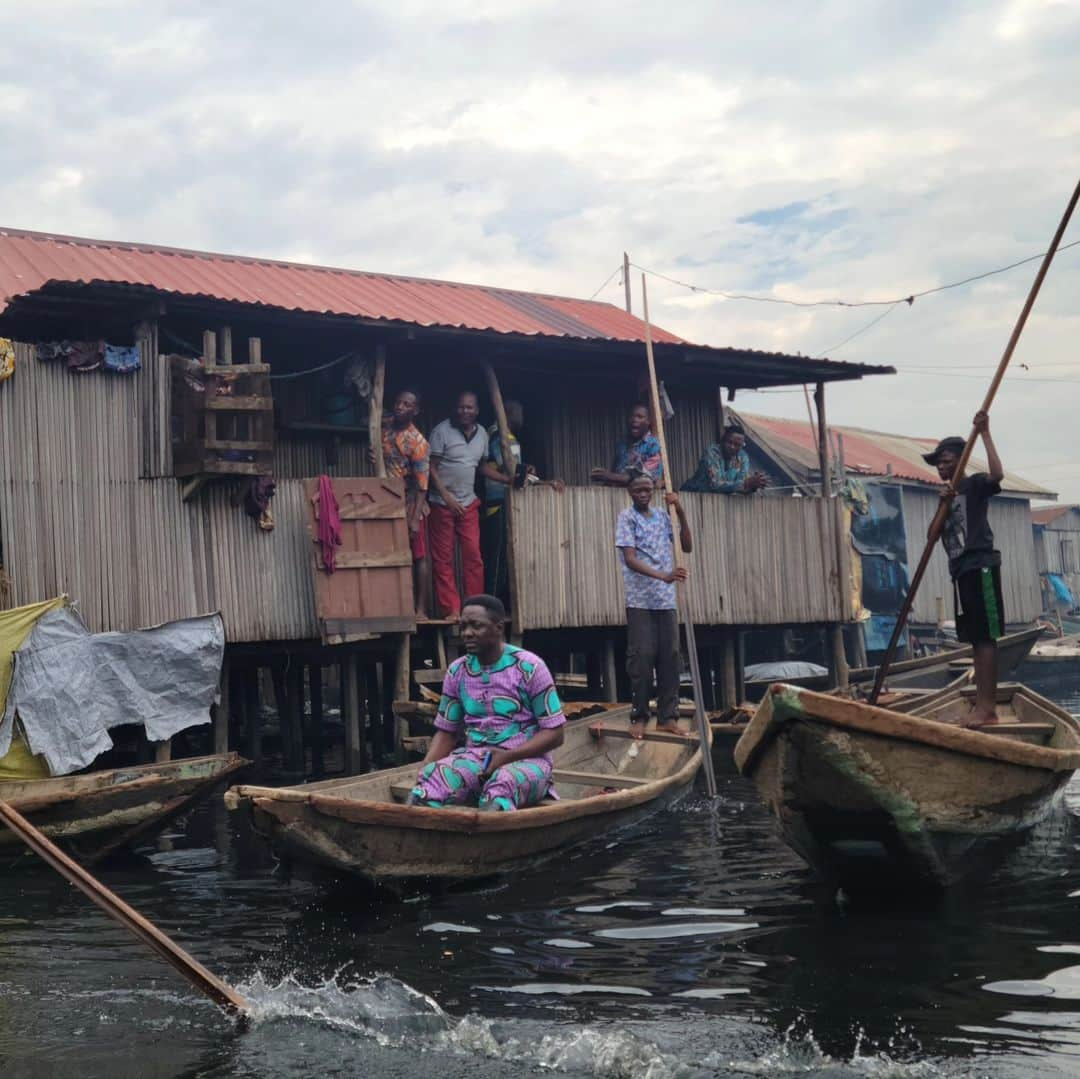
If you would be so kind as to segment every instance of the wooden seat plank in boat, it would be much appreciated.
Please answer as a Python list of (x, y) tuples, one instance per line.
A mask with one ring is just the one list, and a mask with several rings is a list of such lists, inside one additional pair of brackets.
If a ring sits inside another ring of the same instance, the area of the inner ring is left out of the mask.
[(601, 735), (594, 735), (595, 716), (574, 720), (566, 724), (564, 744), (553, 753), (560, 798), (513, 814), (485, 812), (469, 807), (435, 809), (401, 804), (416, 779), (417, 764), (351, 777), (286, 788), (238, 786), (225, 793), (227, 807), (249, 811), (256, 830), (282, 855), (394, 888), (410, 880), (467, 880), (531, 866), (570, 847), (635, 822), (686, 795), (702, 762), (697, 740), (672, 736), (630, 741), (628, 727), (629, 707), (608, 708)]
[(1051, 813), (1074, 770), (1080, 767), (1080, 724), (1064, 710), (1020, 684), (1002, 686), (996, 710), (1003, 723), (978, 729), (963, 727), (973, 708), (972, 695), (963, 687), (943, 696), (924, 715), (906, 714), (780, 684), (771, 688), (735, 749), (736, 765), (753, 781), (777, 820), (784, 839), (820, 874), (851, 891), (912, 886), (943, 888), (968, 872), (981, 861), (977, 856), (993, 841), (1022, 834)]

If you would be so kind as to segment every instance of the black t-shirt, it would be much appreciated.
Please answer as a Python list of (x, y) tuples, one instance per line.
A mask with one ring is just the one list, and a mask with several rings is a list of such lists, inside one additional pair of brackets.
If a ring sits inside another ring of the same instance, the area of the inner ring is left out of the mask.
[(948, 557), (950, 573), (953, 579), (972, 570), (998, 566), (1001, 562), (1001, 555), (994, 547), (994, 538), (987, 517), (989, 499), (1001, 491), (1000, 483), (984, 472), (966, 477), (960, 482), (942, 533), (942, 542)]

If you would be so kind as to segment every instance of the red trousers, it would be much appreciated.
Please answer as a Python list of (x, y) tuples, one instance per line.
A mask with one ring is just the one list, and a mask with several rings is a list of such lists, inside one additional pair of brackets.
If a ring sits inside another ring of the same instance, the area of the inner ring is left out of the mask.
[(466, 510), (463, 516), (458, 517), (448, 508), (432, 503), (428, 520), (433, 579), (436, 607), (442, 617), (455, 617), (460, 614), (462, 598), (458, 595), (454, 558), (455, 538), (459, 546), (462, 565), (465, 596), (484, 593), (484, 570), (480, 545), (480, 500), (476, 499)]

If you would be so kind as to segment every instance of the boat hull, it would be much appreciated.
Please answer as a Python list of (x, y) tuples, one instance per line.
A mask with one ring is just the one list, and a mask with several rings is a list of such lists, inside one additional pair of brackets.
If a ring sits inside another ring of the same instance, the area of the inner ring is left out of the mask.
[(696, 741), (654, 735), (658, 741), (635, 742), (622, 735), (590, 736), (591, 718), (568, 723), (567, 745), (556, 753), (556, 787), (568, 792), (559, 774), (601, 777), (601, 767), (610, 768), (608, 788), (603, 781), (585, 789), (581, 797), (568, 797), (511, 813), (484, 812), (471, 808), (434, 809), (401, 804), (393, 795), (414, 782), (416, 764), (359, 777), (291, 788), (235, 787), (225, 794), (227, 806), (248, 811), (254, 827), (280, 857), (360, 878), (371, 884), (392, 888), (411, 882), (472, 880), (533, 867), (580, 844), (625, 828), (688, 795), (702, 761)]
[(1080, 738), (1072, 721), (1060, 716), (1059, 748), (1017, 744), (999, 735), (969, 731), (944, 723), (829, 698), (779, 685), (766, 698), (736, 750), (737, 764), (752, 779), (777, 821), (783, 838), (821, 877), (851, 892), (946, 888), (978, 867), (997, 843), (1021, 835), (1049, 816), (1080, 759)]
[[(234, 753), (26, 782), (0, 783), (0, 798), (11, 805), (43, 833), (84, 864), (93, 864), (116, 850), (146, 836), (235, 776), (248, 762)], [(14, 833), (0, 828), (0, 867), (8, 866), (26, 854), (26, 848)]]

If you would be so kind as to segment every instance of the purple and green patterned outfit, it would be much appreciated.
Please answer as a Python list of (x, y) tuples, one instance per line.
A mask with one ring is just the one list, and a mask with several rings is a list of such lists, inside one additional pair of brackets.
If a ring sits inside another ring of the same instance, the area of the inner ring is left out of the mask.
[(552, 676), (543, 660), (532, 652), (505, 644), (500, 658), (492, 666), (483, 666), (473, 654), (454, 661), (446, 672), (435, 728), (457, 735), (465, 743), (445, 757), (423, 766), (412, 792), (412, 803), (436, 808), (476, 804), (481, 809), (511, 811), (540, 803), (551, 791), (552, 760), (549, 754), (513, 761), (484, 778), (484, 758), (493, 749), (513, 750), (525, 744), (541, 730), (562, 727), (566, 721)]

